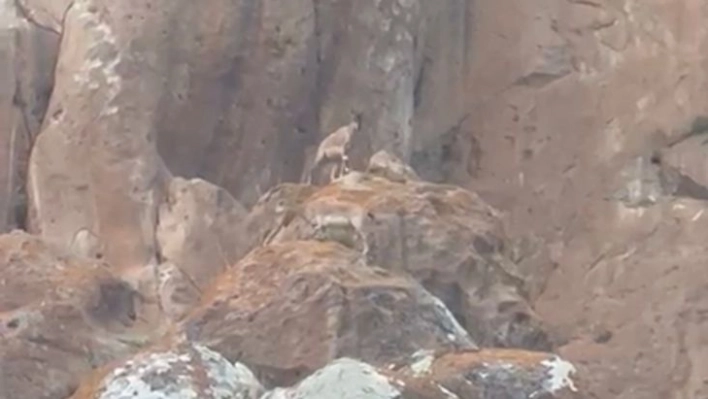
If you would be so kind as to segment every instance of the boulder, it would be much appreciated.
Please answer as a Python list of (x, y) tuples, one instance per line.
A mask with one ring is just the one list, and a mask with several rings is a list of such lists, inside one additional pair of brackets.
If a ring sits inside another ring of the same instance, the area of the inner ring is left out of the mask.
[(520, 347), (549, 350), (550, 342), (544, 327), (525, 297), (525, 281), (506, 255), (505, 243), (507, 239), (498, 212), (473, 192), (453, 186), (417, 181), (399, 182), (365, 173), (353, 172), (320, 189), (290, 185), (275, 188), (265, 195), (249, 216), (248, 226), (270, 226), (261, 236), (265, 243), (313, 239), (335, 241), (358, 251), (371, 263), (392, 271), (410, 274), (434, 295), (440, 298), (479, 344), (486, 346)]
[(286, 399), (290, 398), (313, 399), (353, 399), (357, 398), (396, 399), (450, 399), (455, 398), (443, 390), (430, 384), (420, 383), (413, 385), (383, 370), (374, 367), (366, 363), (350, 358), (338, 358), (305, 379), (297, 385), (291, 388), (277, 388), (265, 394), (261, 399)]
[(231, 364), (219, 354), (203, 346), (185, 341), (168, 346), (160, 345), (145, 350), (127, 359), (116, 362), (93, 373), (72, 397), (72, 399), (117, 399), (140, 398), (167, 398), (172, 399), (193, 398), (216, 399), (259, 399), (264, 389), (249, 369), (241, 363)]
[(162, 261), (170, 263), (177, 267), (200, 289), (205, 287), (216, 276), (228, 266), (233, 264), (245, 255), (248, 243), (244, 230), (244, 226), (247, 210), (225, 190), (201, 179), (185, 179), (176, 177), (170, 180), (164, 201), (160, 205), (156, 232), (159, 254)]
[(469, 351), (438, 353), (423, 350), (415, 353), (404, 365), (392, 365), (378, 368), (350, 358), (338, 358), (291, 388), (277, 388), (264, 395), (263, 399), (276, 399), (299, 398), (306, 399), (351, 398), (432, 399), (510, 399), (523, 398), (566, 399), (583, 397), (573, 380), (577, 371), (574, 365), (551, 353), (496, 349), (487, 349), (480, 351)]
[(180, 320), (194, 308), (199, 303), (203, 291), (191, 277), (173, 263), (169, 262), (164, 262), (157, 266), (157, 280), (155, 297), (159, 303), (161, 313), (167, 320), (175, 322)]
[(130, 285), (116, 277), (106, 265), (85, 259), (67, 257), (65, 253), (40, 239), (18, 231), (0, 237), (0, 388), (0, 399), (15, 398), (19, 391), (24, 397), (41, 398), (64, 398), (71, 394), (85, 375), (95, 368), (133, 352), (148, 340), (153, 327), (143, 319), (141, 297)]
[(104, 257), (117, 270), (134, 272), (149, 264), (157, 264), (155, 230), (157, 210), (170, 176), (156, 151), (153, 117), (161, 82), (152, 72), (151, 66), (159, 69), (158, 60), (149, 59), (139, 50), (141, 41), (159, 38), (160, 20), (148, 8), (119, 3), (88, 0), (73, 2), (62, 18), (61, 52), (58, 57), (53, 91), (41, 132), (35, 141), (30, 160), (28, 185), (30, 208), (28, 227), (30, 231), (63, 248), (70, 248), (76, 234), (87, 229), (105, 250)]
[(222, 354), (231, 361), (238, 360), (253, 368), (264, 384), (289, 385), (340, 356), (349, 356), (378, 365), (407, 357), (421, 348), (431, 349), (476, 348), (475, 344), (441, 301), (431, 295), (410, 278), (392, 273), (368, 264), (360, 254), (337, 243), (312, 241), (289, 241), (256, 249), (222, 274), (204, 295), (202, 302), (181, 324), (181, 331)]
[(392, 154), (384, 150), (380, 150), (371, 156), (366, 171), (370, 174), (380, 176), (392, 181), (403, 183), (410, 180), (415, 181), (420, 179), (416, 172), (399, 158)]
[(576, 366), (552, 353), (507, 349), (486, 349), (481, 351), (471, 352), (451, 352), (440, 354), (423, 351), (416, 353), (404, 367), (395, 369), (396, 375), (408, 380), (421, 380), (431, 382), (454, 398), (484, 399), (489, 398), (511, 399), (516, 398), (579, 398), (581, 394), (573, 379), (577, 373)]

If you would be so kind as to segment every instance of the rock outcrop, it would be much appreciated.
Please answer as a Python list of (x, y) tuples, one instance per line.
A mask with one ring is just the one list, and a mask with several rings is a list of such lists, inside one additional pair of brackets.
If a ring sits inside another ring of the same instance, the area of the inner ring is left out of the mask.
[(435, 399), (538, 398), (573, 398), (578, 390), (572, 378), (575, 373), (575, 366), (552, 354), (503, 350), (486, 350), (481, 352), (466, 352), (448, 353), (440, 356), (422, 352), (414, 354), (407, 365), (400, 369), (377, 369), (367, 364), (348, 358), (337, 359), (291, 388), (277, 388), (264, 395), (263, 399), (282, 399), (295, 397), (306, 399), (344, 398), (373, 397), (380, 398)]
[[(708, 193), (704, 140), (707, 114), (708, 9), (703, 0), (511, 0), (504, 2), (461, 0), (246, 0), (197, 2), (184, 0), (0, 0), (0, 234), (19, 227), (33, 236), (13, 234), (0, 238), (22, 262), (2, 260), (1, 373), (0, 398), (12, 387), (38, 397), (66, 397), (89, 368), (137, 350), (143, 342), (192, 320), (194, 307), (210, 303), (212, 285), (250, 254), (299, 243), (332, 246), (363, 259), (365, 274), (380, 266), (392, 278), (440, 299), (478, 346), (507, 346), (552, 350), (577, 364), (589, 397), (641, 399), (706, 396), (705, 291), (704, 210)], [(356, 173), (322, 188), (298, 184), (323, 135), (348, 122), (351, 113), (361, 113), (362, 130), (352, 138), (351, 164)], [(140, 299), (134, 322), (118, 323), (95, 315), (104, 312), (132, 320), (128, 306), (100, 304), (104, 295), (122, 305), (131, 294)], [(14, 264), (51, 265), (82, 271), (72, 277), (53, 271), (24, 274)], [(46, 255), (35, 258), (15, 248), (24, 240)], [(302, 369), (301, 376), (333, 358), (328, 355)], [(410, 299), (405, 308), (418, 315), (420, 304)], [(59, 333), (59, 326), (72, 326), (76, 334)]]
[(370, 159), (366, 170), (368, 174), (376, 175), (395, 182), (404, 183), (408, 181), (415, 181), (420, 179), (415, 171), (410, 166), (394, 155), (384, 150), (380, 150), (372, 155)]
[(149, 70), (150, 62), (136, 48), (136, 34), (141, 40), (158, 39), (147, 27), (160, 29), (156, 17), (143, 6), (135, 8), (108, 2), (76, 1), (70, 5), (63, 18), (61, 51), (58, 57), (53, 91), (41, 132), (34, 145), (29, 167), (30, 231), (58, 245), (68, 248), (75, 234), (84, 228), (96, 235), (105, 248), (105, 259), (114, 267), (123, 270), (141, 268), (156, 262), (155, 226), (158, 206), (165, 191), (169, 176), (155, 148), (154, 108), (157, 104), (160, 82)]
[(0, 79), (3, 83), (0, 88), (0, 232), (8, 232), (14, 228), (24, 228), (27, 210), (27, 195), (26, 190), (28, 162), (33, 143), (40, 130), (40, 126), (46, 111), (54, 80), (53, 75), (59, 43), (58, 32), (46, 29), (26, 18), (22, 8), (17, 7), (17, 2), (10, 0), (2, 0), (0, 4)]
[(450, 395), (442, 388), (437, 387), (432, 384), (420, 383), (411, 386), (407, 381), (397, 378), (384, 370), (378, 370), (370, 365), (350, 358), (341, 358), (332, 362), (304, 380), (296, 386), (291, 388), (278, 388), (267, 393), (262, 399), (283, 399), (295, 397), (306, 399), (348, 398), (368, 397), (386, 399), (451, 399)]
[(245, 221), (248, 211), (227, 192), (223, 189), (200, 179), (187, 180), (177, 177), (170, 180), (164, 200), (160, 206), (156, 231), (159, 258), (163, 262), (169, 262), (175, 266), (201, 290), (227, 267), (235, 263), (245, 255), (248, 249), (249, 242), (245, 235)]
[(259, 399), (264, 389), (249, 369), (240, 363), (231, 364), (217, 353), (203, 346), (183, 341), (174, 343), (169, 347), (155, 347), (144, 351), (126, 360), (110, 365), (97, 372), (73, 395), (71, 399), (117, 399), (140, 398), (189, 398), (220, 399), (224, 398)]
[(503, 349), (488, 349), (478, 352), (461, 352), (438, 354), (422, 351), (415, 354), (406, 366), (395, 371), (398, 376), (413, 381), (428, 381), (438, 387), (451, 398), (571, 398), (583, 397), (573, 379), (577, 372), (574, 365), (556, 355), (548, 353)]
[(93, 368), (132, 353), (147, 342), (152, 332), (152, 327), (141, 318), (143, 301), (132, 287), (113, 274), (106, 265), (86, 260), (68, 257), (58, 249), (22, 232), (14, 232), (0, 236), (0, 399), (16, 398), (18, 394), (30, 398), (67, 398)]
[(471, 349), (477, 347), (442, 302), (428, 293), (412, 279), (402, 275), (392, 274), (367, 263), (359, 253), (334, 242), (302, 241), (289, 241), (257, 249), (220, 276), (205, 296), (201, 304), (181, 325), (182, 331), (196, 341), (213, 348), (231, 361), (238, 360), (251, 366), (267, 384), (288, 385), (341, 356), (347, 356), (378, 364), (399, 360), (421, 348), (440, 349)]
[(261, 228), (251, 234), (261, 234), (268, 243), (315, 239), (335, 241), (358, 251), (367, 261), (392, 271), (409, 273), (434, 295), (440, 298), (481, 345), (489, 345), (549, 349), (550, 342), (543, 326), (524, 296), (524, 278), (515, 270), (515, 266), (506, 256), (503, 246), (506, 239), (498, 212), (472, 192), (452, 186), (438, 185), (420, 181), (402, 183), (359, 172), (353, 172), (335, 182), (318, 190), (290, 185), (273, 188), (254, 208), (247, 222), (247, 226)]

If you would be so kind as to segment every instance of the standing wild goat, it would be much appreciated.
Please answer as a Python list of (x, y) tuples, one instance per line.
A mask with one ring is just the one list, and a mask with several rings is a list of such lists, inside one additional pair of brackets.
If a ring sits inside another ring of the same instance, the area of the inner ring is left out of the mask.
[(350, 148), (352, 135), (356, 133), (360, 127), (360, 119), (357, 115), (350, 124), (340, 127), (322, 140), (318, 148), (315, 159), (308, 173), (308, 184), (312, 182), (312, 174), (316, 169), (324, 164), (331, 162), (338, 162), (337, 167), (330, 172), (330, 181), (342, 176), (349, 171), (347, 154)]

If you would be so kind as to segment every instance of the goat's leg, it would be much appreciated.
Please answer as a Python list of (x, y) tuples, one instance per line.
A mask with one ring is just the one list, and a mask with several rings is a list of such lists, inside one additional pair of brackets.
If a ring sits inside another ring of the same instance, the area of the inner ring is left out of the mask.
[(337, 173), (339, 168), (339, 164), (333, 164), (331, 170), (330, 169), (329, 181), (330, 183), (336, 180), (337, 178)]
[(350, 169), (348, 163), (349, 159), (347, 155), (345, 154), (342, 155), (341, 168), (341, 175), (344, 175), (350, 172)]

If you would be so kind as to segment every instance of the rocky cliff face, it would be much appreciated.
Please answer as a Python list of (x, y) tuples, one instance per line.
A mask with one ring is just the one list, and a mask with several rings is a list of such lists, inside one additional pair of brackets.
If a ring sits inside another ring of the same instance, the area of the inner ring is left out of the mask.
[[(466, 0), (252, 0), (193, 2), (184, 0), (0, 0), (0, 233), (0, 330), (0, 397), (68, 397), (81, 385), (76, 397), (121, 397), (115, 386), (158, 386), (150, 371), (167, 363), (177, 383), (161, 385), (204, 395), (255, 397), (279, 384), (291, 386), (264, 394), (268, 397), (316, 396), (338, 383), (332, 372), (374, 376), (349, 389), (373, 389), (381, 397), (514, 397), (518, 395), (584, 395), (601, 398), (702, 397), (708, 395), (704, 311), (708, 304), (708, 289), (703, 282), (705, 206), (708, 195), (703, 133), (707, 130), (708, 6), (701, 1), (572, 0), (485, 2)], [(321, 188), (299, 183), (310, 168), (320, 139), (359, 114), (362, 128), (351, 140), (350, 163), (355, 172)], [(578, 393), (550, 389), (546, 373), (556, 359), (554, 351), (575, 363), (583, 380)], [(425, 362), (448, 359), (446, 371), (419, 378), (404, 370), (421, 366), (411, 350), (441, 350)], [(475, 348), (511, 347), (539, 352), (477, 352)], [(510, 374), (484, 368), (507, 364)], [(68, 352), (69, 367), (58, 366)]]

